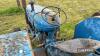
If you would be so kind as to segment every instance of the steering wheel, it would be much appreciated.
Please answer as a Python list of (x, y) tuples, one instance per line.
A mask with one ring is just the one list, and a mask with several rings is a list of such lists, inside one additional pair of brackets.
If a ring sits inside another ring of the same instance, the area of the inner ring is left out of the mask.
[[(66, 13), (61, 9), (57, 7), (54, 7), (54, 6), (49, 6), (42, 9), (41, 13), (45, 15), (42, 15), (42, 17), (46, 22), (52, 25), (55, 25), (55, 24), (57, 25), (58, 24), (58, 25), (61, 25), (64, 24), (67, 21), (67, 16)], [(52, 20), (50, 21), (50, 20)], [(48, 18), (49, 17), (49, 18)], [(52, 22), (51, 22), (52, 21)]]

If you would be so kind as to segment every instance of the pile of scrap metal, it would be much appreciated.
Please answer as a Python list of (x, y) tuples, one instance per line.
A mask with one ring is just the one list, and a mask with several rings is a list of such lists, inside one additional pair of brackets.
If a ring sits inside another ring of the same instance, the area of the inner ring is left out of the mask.
[[(31, 1), (27, 6), (25, 10), (26, 13), (25, 16), (26, 16), (26, 20), (28, 25), (29, 32), (30, 32), (33, 38), (33, 39), (36, 38), (39, 39), (41, 42), (42, 47), (38, 48), (34, 50), (34, 54), (35, 56), (100, 56), (100, 34), (98, 34), (97, 32), (95, 33), (91, 32), (89, 36), (83, 34), (85, 34), (84, 31), (80, 31), (80, 28), (82, 28), (83, 29), (82, 27), (84, 27), (82, 24), (78, 24), (82, 26), (76, 26), (76, 29), (78, 29), (79, 31), (75, 30), (75, 39), (69, 40), (68, 41), (61, 41), (59, 42), (56, 39), (57, 36), (56, 35), (57, 35), (57, 32), (59, 32), (60, 28), (60, 26), (66, 22), (67, 16), (65, 12), (60, 8), (52, 6), (44, 7), (39, 5), (35, 5), (34, 2)], [(100, 27), (95, 28), (91, 29), (92, 31), (93, 29), (97, 29), (100, 30)], [(78, 38), (82, 36), (79, 36), (79, 35), (82, 35), (83, 36), (84, 35), (84, 37), (81, 38)], [(87, 24), (87, 26), (89, 26), (91, 28), (92, 23), (91, 25), (89, 25)], [(98, 37), (96, 37), (94, 36), (96, 33)], [(63, 20), (64, 22), (60, 21)], [(91, 35), (91, 34), (94, 34), (94, 35)], [(92, 38), (94, 36), (95, 38)], [(65, 17), (63, 17), (64, 15)], [(78, 36), (77, 34), (79, 34)], [(62, 13), (62, 14), (59, 14)], [(88, 21), (85, 21), (88, 22)], [(85, 30), (86, 28), (84, 29)], [(90, 29), (87, 29), (90, 30)], [(77, 28), (77, 27), (79, 27)], [(87, 33), (87, 34), (89, 34)], [(51, 9), (50, 8), (51, 8)], [(65, 19), (65, 20), (64, 19)], [(99, 24), (100, 25), (100, 24)], [(94, 26), (95, 26), (95, 25)], [(100, 33), (100, 32), (99, 33)], [(77, 33), (77, 34), (76, 33)], [(98, 37), (99, 37), (99, 38)], [(77, 38), (77, 39), (76, 39)], [(44, 51), (44, 52), (43, 52)]]

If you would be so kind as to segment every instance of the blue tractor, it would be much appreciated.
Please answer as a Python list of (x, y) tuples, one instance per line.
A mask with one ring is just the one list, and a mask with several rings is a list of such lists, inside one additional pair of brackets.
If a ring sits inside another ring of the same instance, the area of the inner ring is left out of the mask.
[[(45, 49), (46, 56), (93, 56), (93, 55), (98, 56), (100, 56), (100, 55), (99, 55), (100, 53), (98, 52), (99, 54), (97, 54), (96, 55), (93, 51), (97, 49), (97, 51), (99, 47), (100, 49), (100, 46), (92, 49), (93, 48), (88, 49), (90, 48), (83, 48), (85, 47), (79, 48), (77, 48), (77, 47), (82, 46), (90, 46), (90, 41), (92, 44), (91, 43), (92, 47), (97, 46), (93, 43), (100, 44), (100, 42), (96, 40), (88, 39), (87, 38), (85, 39), (79, 38), (71, 40), (68, 40), (68, 42), (64, 41), (66, 42), (60, 41), (59, 43), (56, 38), (58, 33), (60, 29), (60, 26), (65, 23), (67, 19), (67, 15), (66, 14), (63, 10), (58, 7), (50, 6), (46, 7), (38, 5), (35, 5), (34, 2), (31, 1), (27, 6), (25, 9), (26, 23), (27, 21), (28, 26), (28, 30), (31, 34), (33, 38), (34, 40), (34, 38), (38, 38), (39, 39), (41, 44), (42, 44), (42, 47), (40, 47)], [(75, 48), (70, 48), (72, 47), (71, 46), (73, 46), (75, 47), (75, 45), (78, 52), (74, 51)], [(86, 51), (85, 55), (83, 55), (83, 54), (84, 54), (82, 50), (84, 50), (85, 53)], [(37, 56), (39, 55), (39, 51), (36, 55)], [(82, 53), (82, 54), (82, 55), (78, 54), (76, 53)], [(71, 47), (66, 46), (66, 45), (70, 45), (70, 46)], [(70, 44), (67, 43), (71, 42), (70, 43)], [(41, 54), (40, 54), (41, 56), (43, 55)], [(72, 49), (73, 51), (70, 50)], [(66, 17), (63, 17), (64, 16)]]

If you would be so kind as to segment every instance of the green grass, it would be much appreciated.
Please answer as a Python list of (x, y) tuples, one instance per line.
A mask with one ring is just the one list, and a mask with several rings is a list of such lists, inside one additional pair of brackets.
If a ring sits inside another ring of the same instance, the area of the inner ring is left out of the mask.
[[(100, 10), (100, 1), (98, 0), (36, 0), (36, 4), (39, 4), (45, 6), (55, 6), (59, 7), (65, 11), (66, 12), (69, 19), (68, 18), (67, 23), (62, 26), (61, 27), (61, 34), (63, 37), (66, 36), (69, 38), (69, 37), (73, 37), (74, 33), (74, 29), (76, 24), (81, 21), (90, 16), (95, 12), (99, 10)], [(7, 33), (12, 31), (12, 29), (16, 27), (25, 28), (26, 23), (25, 25), (25, 23), (23, 10), (18, 9), (16, 4), (16, 0), (0, 0), (0, 34), (2, 34)]]
[(24, 11), (22, 9), (18, 8), (16, 4), (16, 0), (0, 0), (0, 34), (3, 34), (13, 32), (13, 29), (18, 27), (22, 29), (25, 29), (26, 25), (25, 20)]
[(4, 16), (11, 15), (18, 14), (22, 14), (24, 11), (21, 9), (17, 7), (12, 7), (2, 10), (0, 10), (0, 16), (4, 15), (2, 16), (6, 15)]
[(0, 16), (0, 34), (8, 33), (13, 31), (13, 29), (18, 27), (22, 29), (25, 29), (26, 24), (25, 26), (25, 20), (24, 15), (14, 15), (12, 16)]

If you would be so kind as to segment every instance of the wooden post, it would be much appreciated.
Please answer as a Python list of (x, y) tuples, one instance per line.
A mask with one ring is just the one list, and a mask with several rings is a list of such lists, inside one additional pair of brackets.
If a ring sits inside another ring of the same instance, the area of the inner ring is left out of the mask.
[(20, 2), (19, 0), (16, 0), (18, 8), (19, 7), (20, 8), (21, 7)]
[(25, 13), (26, 25), (27, 24), (29, 24), (27, 15), (26, 14), (27, 14), (26, 11), (26, 0), (21, 0), (23, 9), (24, 9)]
[(22, 6), (25, 11), (26, 9), (26, 0), (22, 0)]

